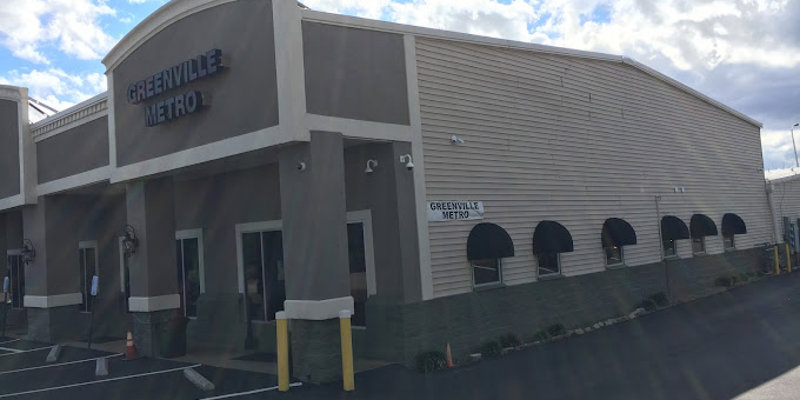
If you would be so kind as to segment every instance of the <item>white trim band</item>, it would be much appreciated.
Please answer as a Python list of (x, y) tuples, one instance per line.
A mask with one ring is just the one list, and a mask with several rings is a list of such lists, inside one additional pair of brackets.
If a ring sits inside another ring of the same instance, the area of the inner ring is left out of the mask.
[(175, 309), (180, 308), (180, 294), (170, 294), (166, 295), (149, 297), (129, 297), (129, 311), (134, 312), (150, 312)]
[(104, 166), (98, 168), (46, 182), (42, 183), (37, 186), (37, 195), (41, 196), (83, 186), (86, 186), (95, 183), (109, 180), (111, 173), (111, 166)]
[[(111, 183), (115, 183), (178, 169), (185, 167), (277, 145), (291, 142), (291, 137), (284, 137), (288, 133), (277, 126), (267, 128), (240, 135), (158, 157), (123, 166), (118, 166), (111, 174)], [(113, 153), (117, 149), (112, 149)]]
[(70, 293), (64, 294), (46, 296), (32, 295), (25, 295), (23, 299), (24, 308), (50, 308), (74, 305), (78, 305), (83, 303), (83, 297), (81, 293)]
[(351, 295), (346, 297), (336, 298), (316, 301), (312, 300), (286, 300), (284, 303), (285, 314), (288, 319), (307, 320), (326, 320), (339, 318), (341, 310), (349, 310), (352, 316), (354, 313), (354, 300)]

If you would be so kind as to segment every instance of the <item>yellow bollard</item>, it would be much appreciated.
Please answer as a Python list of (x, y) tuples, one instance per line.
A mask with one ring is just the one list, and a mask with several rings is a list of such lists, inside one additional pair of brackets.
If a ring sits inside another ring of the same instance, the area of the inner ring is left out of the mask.
[(785, 243), (785, 247), (787, 264), (787, 271), (791, 273), (792, 272), (792, 268), (790, 252), (789, 245), (788, 243)]
[(288, 355), (289, 351), (287, 319), (285, 312), (281, 311), (276, 313), (277, 339), (277, 351), (278, 373), (278, 385), (279, 391), (284, 392), (288, 391), (290, 387), (289, 366), (289, 359)]
[(775, 271), (776, 275), (779, 275), (780, 273), (779, 262), (778, 250), (778, 246), (777, 244), (773, 246), (774, 255), (775, 267)]
[(351, 312), (348, 310), (343, 310), (339, 312), (340, 324), (341, 349), (342, 357), (343, 391), (354, 391), (354, 374), (353, 351), (352, 341), (351, 320)]

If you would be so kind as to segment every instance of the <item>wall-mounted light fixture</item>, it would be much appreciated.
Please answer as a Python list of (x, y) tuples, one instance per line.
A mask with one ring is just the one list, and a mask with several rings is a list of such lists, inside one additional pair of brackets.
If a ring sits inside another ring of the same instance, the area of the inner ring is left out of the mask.
[(378, 161), (374, 159), (368, 159), (366, 163), (366, 168), (364, 172), (367, 174), (370, 174), (374, 172), (374, 167), (375, 169), (378, 165)]
[(400, 163), (405, 163), (405, 167), (409, 170), (411, 170), (415, 167), (412, 160), (412, 156), (410, 154), (400, 155)]
[(129, 257), (134, 254), (138, 246), (138, 239), (136, 235), (135, 230), (132, 225), (125, 225), (123, 232), (123, 238), (122, 242), (124, 249), (125, 257)]
[(24, 265), (29, 265), (35, 259), (36, 253), (35, 247), (30, 239), (23, 239), (23, 247), (21, 251), (22, 261), (26, 264)]

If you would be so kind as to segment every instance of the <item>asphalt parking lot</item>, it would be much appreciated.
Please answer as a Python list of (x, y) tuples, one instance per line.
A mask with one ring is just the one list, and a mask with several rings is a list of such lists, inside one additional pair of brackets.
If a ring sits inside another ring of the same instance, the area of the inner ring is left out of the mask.
[[(161, 359), (142, 358), (134, 360), (125, 360), (124, 355), (75, 347), (62, 347), (59, 359), (47, 364), (46, 359), (52, 348), (51, 344), (6, 338), (0, 341), (0, 399), (52, 399), (56, 398), (85, 399), (105, 398), (122, 399), (199, 399), (234, 398), (276, 390), (277, 378), (268, 374), (208, 366)], [(214, 384), (214, 390), (204, 392), (183, 376), (186, 368), (192, 368)], [(104, 358), (108, 360), (108, 375), (99, 377), (95, 374), (97, 360)]]

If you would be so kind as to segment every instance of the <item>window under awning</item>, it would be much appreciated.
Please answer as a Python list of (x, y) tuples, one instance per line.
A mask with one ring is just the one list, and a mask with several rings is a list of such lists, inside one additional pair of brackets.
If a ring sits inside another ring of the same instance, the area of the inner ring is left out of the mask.
[(619, 218), (609, 218), (604, 222), (601, 233), (601, 243), (603, 247), (619, 247), (627, 245), (633, 245), (637, 243), (636, 233), (635, 232), (631, 225), (624, 220)]
[(514, 248), (513, 241), (505, 230), (501, 227), (495, 224), (489, 223), (481, 223), (474, 226), (469, 235), (467, 243), (467, 256), (470, 261), (475, 260), (496, 259), (514, 256)]
[(668, 215), (661, 218), (661, 231), (663, 240), (673, 240), (686, 239), (690, 238), (689, 230), (683, 221), (677, 217)]
[(564, 253), (573, 251), (573, 240), (568, 230), (560, 224), (554, 221), (541, 221), (535, 229), (533, 237), (533, 250), (534, 254), (551, 253)]
[(698, 238), (706, 236), (713, 236), (718, 234), (716, 226), (712, 219), (707, 216), (703, 214), (694, 214), (691, 218), (690, 224), (691, 238)]
[(746, 226), (744, 222), (738, 215), (732, 213), (724, 214), (722, 221), (722, 234), (726, 236), (736, 234), (746, 234), (747, 232)]

